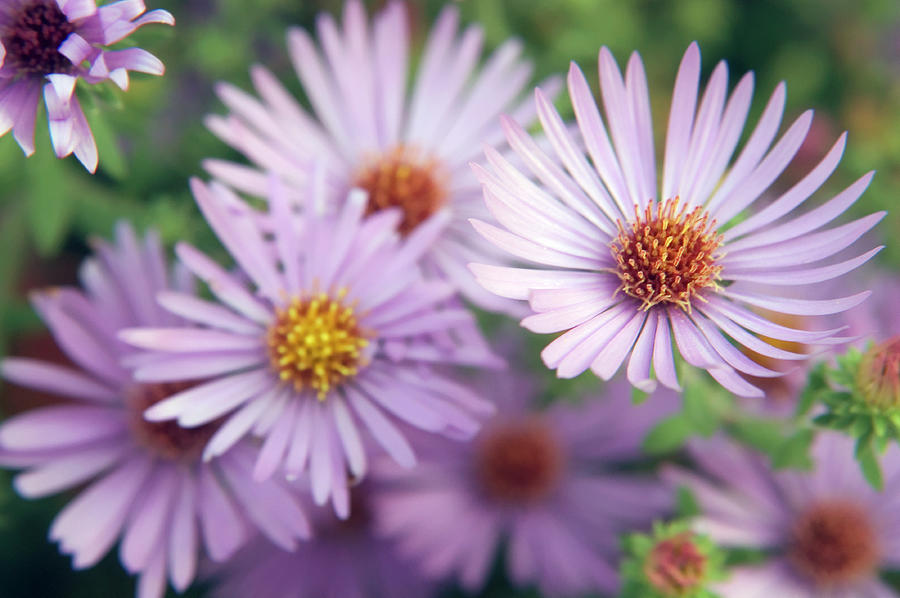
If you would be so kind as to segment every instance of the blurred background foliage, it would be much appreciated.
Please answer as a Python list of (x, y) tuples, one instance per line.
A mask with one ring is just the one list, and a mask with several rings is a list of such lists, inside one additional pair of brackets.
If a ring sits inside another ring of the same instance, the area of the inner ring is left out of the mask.
[[(147, 27), (134, 36), (137, 44), (157, 54), (168, 67), (164, 78), (135, 76), (128, 93), (97, 93), (88, 112), (101, 154), (99, 174), (91, 176), (72, 158), (58, 162), (50, 152), (45, 125), (39, 118), (37, 153), (26, 161), (10, 134), (0, 139), (0, 353), (46, 354), (51, 345), (27, 303), (27, 292), (35, 287), (74, 283), (78, 261), (88, 252), (90, 237), (109, 235), (116, 219), (128, 218), (140, 228), (156, 227), (168, 244), (182, 238), (207, 247), (215, 244), (188, 193), (187, 178), (203, 174), (199, 163), (204, 157), (238, 157), (204, 128), (203, 115), (224, 110), (213, 94), (214, 82), (225, 79), (249, 90), (248, 67), (257, 61), (270, 67), (292, 91), (300, 91), (285, 50), (285, 29), (291, 25), (311, 27), (319, 10), (340, 11), (342, 0), (148, 0), (148, 8), (167, 8), (177, 17), (176, 28)], [(772, 89), (781, 80), (788, 81), (787, 121), (811, 106), (817, 110), (812, 133), (785, 177), (792, 182), (821, 158), (843, 129), (851, 132), (843, 163), (818, 197), (840, 189), (872, 168), (879, 172), (854, 211), (858, 214), (894, 207), (900, 186), (900, 3), (893, 0), (463, 0), (457, 2), (466, 22), (482, 22), (491, 48), (510, 36), (522, 37), (539, 79), (554, 73), (565, 73), (570, 59), (578, 62), (596, 86), (596, 59), (598, 47), (607, 44), (622, 64), (635, 49), (642, 55), (649, 77), (659, 154), (672, 84), (682, 53), (691, 40), (699, 40), (704, 59), (703, 72), (708, 75), (719, 59), (728, 60), (732, 86), (747, 69), (756, 72), (756, 92), (749, 122), (754, 123)], [(92, 571), (76, 573), (46, 540), (46, 528), (65, 498), (28, 502), (13, 498), (7, 473), (0, 476), (0, 595), (11, 598), (95, 598), (133, 595), (132, 583), (119, 568), (115, 553)], [(878, 258), (888, 267), (900, 269), (900, 210), (892, 211), (876, 232), (889, 246)], [(443, 2), (432, 0), (410, 4), (415, 42), (420, 44)], [(35, 397), (4, 387), (2, 409), (7, 413), (19, 410)], [(514, 593), (498, 582), (484, 595), (493, 597), (534, 596), (529, 593)], [(557, 102), (564, 115), (572, 115), (567, 100)]]

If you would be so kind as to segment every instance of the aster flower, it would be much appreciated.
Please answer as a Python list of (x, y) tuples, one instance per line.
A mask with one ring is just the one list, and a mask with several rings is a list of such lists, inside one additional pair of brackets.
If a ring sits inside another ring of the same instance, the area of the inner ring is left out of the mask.
[(393, 542), (378, 535), (373, 524), (374, 499), (379, 493), (377, 481), (369, 479), (351, 490), (352, 514), (348, 519), (339, 519), (326, 509), (313, 509), (314, 539), (301, 545), (295, 552), (286, 552), (270, 545), (251, 546), (239, 553), (228, 565), (220, 570), (219, 581), (210, 594), (216, 598), (245, 598), (252, 595), (270, 598), (422, 598), (430, 594), (435, 585), (426, 580), (412, 563), (398, 555)]
[(854, 461), (852, 441), (830, 432), (819, 434), (812, 449), (815, 467), (811, 472), (771, 472), (761, 458), (720, 438), (693, 442), (690, 453), (702, 472), (697, 474), (674, 468), (663, 473), (670, 482), (686, 486), (693, 492), (701, 510), (694, 527), (722, 546), (754, 548), (771, 552), (771, 557), (763, 565), (736, 567), (730, 577), (715, 588), (724, 598), (761, 598), (771, 596), (789, 596), (796, 598), (887, 598), (899, 595), (879, 579), (879, 570), (896, 567), (900, 561), (900, 550), (896, 530), (900, 521), (896, 501), (900, 480), (900, 454), (892, 448), (885, 463), (890, 482), (884, 493), (876, 492), (866, 483)]
[[(609, 467), (640, 456), (640, 440), (661, 414), (659, 409), (632, 407), (626, 384), (616, 383), (605, 398), (574, 406), (559, 402), (541, 412), (528, 407), (535, 391), (529, 380), (511, 376), (491, 379), (490, 386), (498, 400), (498, 413), (470, 444), (450, 443), (438, 438), (418, 443), (422, 459), (416, 468), (406, 472), (387, 462), (380, 463), (377, 472), (386, 488), (375, 504), (379, 530), (398, 539), (400, 551), (422, 563), (424, 573), (436, 578), (455, 577), (466, 590), (475, 591), (483, 586), (499, 546), (507, 540), (509, 578), (521, 586), (535, 585), (546, 596), (573, 596), (596, 591), (615, 591), (619, 533), (647, 526), (670, 505), (670, 495), (661, 484), (641, 475), (611, 472)], [(676, 406), (672, 393), (659, 398), (664, 406)]]
[[(455, 291), (445, 281), (425, 281), (415, 264), (450, 216), (444, 211), (401, 241), (395, 230), (402, 213), (388, 209), (365, 219), (366, 194), (355, 190), (337, 214), (325, 213), (322, 185), (316, 185), (301, 216), (295, 217), (280, 185), (274, 183), (269, 200), (271, 221), (276, 225), (273, 245), (253, 221), (231, 211), (241, 200), (222, 185), (193, 181), (195, 199), (211, 225), (240, 268), (236, 276), (228, 273), (191, 246), (182, 243), (175, 249), (184, 264), (208, 284), (219, 304), (168, 292), (159, 298), (166, 308), (206, 327), (202, 330), (180, 327), (130, 330), (121, 335), (127, 342), (152, 351), (147, 364), (135, 370), (138, 380), (173, 383), (202, 373), (209, 381), (154, 405), (145, 415), (152, 421), (175, 420), (184, 427), (200, 426), (224, 416), (227, 421), (206, 445), (205, 457), (219, 456), (249, 432), (265, 439), (255, 470), (256, 479), (265, 479), (281, 468), (292, 479), (309, 470), (314, 498), (321, 505), (331, 497), (339, 516), (348, 516), (348, 472), (357, 479), (365, 475), (367, 458), (360, 435), (361, 426), (398, 462), (410, 467), (416, 461), (411, 447), (392, 420), (396, 418), (421, 429), (462, 438), (471, 437), (479, 427), (479, 417), (492, 411), (492, 405), (431, 368), (430, 363), (494, 364), (493, 355), (482, 353), (483, 343), (445, 352), (428, 336), (475, 330), (473, 317), (466, 309), (441, 306)], [(252, 281), (252, 292), (243, 281)]]
[(250, 73), (260, 99), (223, 82), (216, 90), (231, 114), (208, 118), (209, 129), (251, 161), (254, 167), (218, 160), (208, 160), (204, 166), (214, 177), (244, 192), (265, 198), (267, 191), (266, 172), (275, 172), (295, 190), (305, 190), (315, 161), (325, 163), (329, 198), (334, 205), (344, 201), (351, 186), (369, 191), (368, 214), (393, 206), (402, 210), (400, 233), (409, 234), (441, 209), (449, 209), (450, 219), (423, 257), (430, 273), (444, 277), (479, 307), (494, 310), (509, 309), (512, 303), (487, 293), (474, 280), (464, 266), (473, 260), (502, 259), (501, 253), (482, 239), (472, 237), (467, 218), (487, 216), (477, 183), (466, 165), (480, 154), (482, 144), (503, 141), (497, 117), (508, 110), (524, 123), (535, 119), (532, 102), (518, 102), (531, 73), (531, 65), (520, 59), (521, 45), (517, 40), (506, 41), (478, 68), (484, 34), (480, 26), (470, 26), (458, 34), (458, 9), (451, 5), (442, 10), (427, 40), (419, 68), (407, 94), (410, 45), (405, 5), (393, 0), (369, 24), (361, 1), (350, 0), (345, 5), (342, 29), (328, 13), (317, 17), (318, 44), (302, 29), (288, 31), (289, 54), (313, 110), (309, 114), (264, 67), (255, 66)]
[(148, 423), (141, 415), (146, 408), (198, 382), (190, 379), (178, 384), (135, 383), (126, 365), (137, 353), (117, 338), (119, 328), (138, 325), (179, 325), (184, 321), (158, 307), (151, 299), (156, 292), (171, 288), (191, 296), (193, 282), (183, 269), (168, 272), (157, 237), (151, 232), (141, 242), (128, 225), (118, 226), (116, 244), (96, 243), (96, 257), (86, 261), (80, 273), (85, 289), (61, 288), (35, 294), (32, 301), (73, 367), (22, 358), (9, 358), (0, 362), (0, 373), (6, 381), (72, 399), (15, 416), (0, 424), (0, 462), (7, 466), (28, 468), (13, 481), (17, 492), (27, 498), (36, 498), (87, 485), (55, 518), (49, 534), (78, 569), (94, 566), (121, 537), (120, 560), (128, 571), (139, 575), (137, 595), (143, 598), (163, 597), (167, 576), (175, 590), (184, 591), (194, 579), (200, 546), (212, 560), (225, 561), (258, 529), (284, 549), (290, 550), (310, 532), (301, 505), (287, 486), (274, 481), (258, 484), (250, 476), (257, 450), (245, 442), (211, 463), (201, 460), (202, 445), (217, 431), (219, 421), (187, 431), (172, 423)]
[(124, 91), (129, 85), (128, 70), (162, 76), (165, 67), (155, 56), (140, 48), (110, 50), (106, 47), (121, 41), (143, 25), (150, 23), (174, 24), (174, 17), (164, 9), (146, 12), (143, 0), (121, 0), (97, 8), (95, 0), (0, 0), (0, 137), (12, 129), (14, 137), (27, 156), (34, 152), (34, 128), (39, 103), (42, 93), (47, 110), (52, 144), (58, 157), (64, 157), (73, 153), (89, 172), (96, 171), (98, 156), (95, 141), (75, 92), (76, 82), (81, 81), (94, 85), (110, 79)]
[[(793, 214), (835, 170), (846, 143), (843, 135), (810, 173), (759, 211), (747, 212), (794, 157), (810, 126), (812, 112), (804, 112), (773, 146), (784, 108), (785, 86), (779, 83), (741, 152), (732, 160), (749, 109), (753, 85), (753, 74), (744, 75), (728, 98), (726, 63), (718, 64), (698, 105), (699, 47), (692, 43), (684, 56), (675, 82), (660, 188), (657, 179), (646, 77), (638, 54), (631, 55), (624, 79), (608, 49), (600, 49), (599, 62), (601, 92), (612, 142), (581, 70), (573, 63), (567, 80), (580, 134), (578, 142), (567, 131), (560, 116), (540, 88), (535, 92), (538, 115), (554, 154), (547, 155), (512, 117), (502, 120), (507, 139), (536, 182), (495, 151), (487, 149), (489, 168), (473, 167), (483, 184), (486, 204), (503, 228), (475, 219), (472, 224), (484, 236), (511, 254), (549, 268), (535, 269), (476, 264), (470, 266), (481, 284), (500, 296), (528, 300), (534, 313), (521, 323), (537, 333), (565, 332), (543, 350), (543, 361), (562, 377), (572, 377), (588, 369), (608, 380), (628, 358), (627, 377), (637, 388), (650, 389), (658, 382), (677, 390), (672, 341), (688, 364), (707, 369), (717, 381), (737, 395), (760, 396), (762, 392), (737, 373), (767, 377), (781, 374), (753, 362), (730, 341), (776, 359), (803, 359), (807, 356), (766, 344), (758, 336), (799, 343), (835, 343), (834, 330), (802, 331), (772, 322), (747, 308), (762, 308), (785, 314), (822, 315), (841, 312), (863, 301), (868, 292), (835, 299), (799, 299), (748, 290), (747, 284), (763, 283), (780, 287), (820, 283), (848, 272), (872, 257), (880, 248), (835, 263), (828, 258), (845, 249), (885, 215), (879, 212), (840, 226), (820, 230), (852, 205), (871, 181), (869, 172), (829, 201), (800, 215)], [(593, 165), (579, 148), (583, 144)]]

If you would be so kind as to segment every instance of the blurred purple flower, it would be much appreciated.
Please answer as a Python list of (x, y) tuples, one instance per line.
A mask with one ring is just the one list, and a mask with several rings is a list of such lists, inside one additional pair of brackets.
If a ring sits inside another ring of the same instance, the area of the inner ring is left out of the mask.
[(393, 542), (378, 535), (373, 528), (373, 500), (378, 494), (377, 482), (371, 478), (351, 490), (352, 514), (347, 520), (338, 519), (327, 509), (312, 510), (315, 537), (290, 554), (270, 545), (252, 545), (238, 554), (233, 561), (219, 571), (220, 582), (210, 594), (216, 598), (246, 598), (251, 596), (265, 598), (423, 598), (430, 595), (435, 585), (423, 578), (415, 564), (399, 556)]
[[(484, 30), (473, 24), (458, 35), (458, 7), (445, 6), (426, 42), (422, 58), (408, 94), (409, 36), (405, 3), (393, 0), (369, 22), (361, 1), (349, 0), (344, 8), (343, 31), (329, 13), (318, 16), (319, 47), (305, 30), (293, 29), (288, 34), (289, 53), (314, 113), (308, 114), (267, 69), (256, 65), (250, 73), (260, 100), (225, 82), (218, 86), (218, 94), (231, 112), (226, 116), (209, 116), (208, 127), (220, 138), (246, 156), (255, 167), (214, 159), (205, 161), (208, 172), (237, 189), (264, 198), (267, 192), (266, 172), (275, 172), (294, 189), (306, 189), (314, 161), (326, 164), (329, 200), (339, 204), (352, 186), (369, 191), (368, 214), (391, 206), (403, 209), (400, 231), (407, 235), (443, 207), (452, 215), (424, 255), (428, 269), (452, 282), (470, 301), (487, 310), (505, 310), (516, 305), (482, 290), (465, 267), (471, 260), (504, 260), (498, 249), (471, 233), (467, 218), (487, 216), (478, 185), (466, 164), (480, 155), (482, 144), (503, 142), (497, 116), (507, 111), (526, 124), (534, 120), (534, 105), (519, 100), (531, 76), (531, 65), (519, 58), (523, 45), (515, 39), (504, 42), (479, 69)], [(546, 89), (559, 88), (555, 80)]]
[(773, 596), (799, 598), (889, 598), (899, 596), (878, 578), (882, 568), (896, 568), (900, 562), (900, 541), (897, 534), (900, 518), (896, 497), (900, 487), (900, 455), (893, 445), (882, 462), (887, 482), (885, 491), (880, 493), (872, 489), (863, 477), (853, 456), (853, 441), (836, 433), (824, 432), (817, 437), (813, 449), (815, 468), (810, 472), (772, 472), (763, 458), (720, 438), (692, 441), (689, 452), (700, 469), (701, 475), (675, 467), (665, 471), (664, 476), (669, 482), (685, 486), (693, 492), (702, 513), (695, 521), (695, 528), (722, 546), (752, 548), (771, 552), (771, 557), (765, 564), (736, 567), (728, 579), (714, 589), (725, 598), (764, 598)]
[[(445, 306), (455, 290), (443, 280), (424, 281), (417, 264), (450, 215), (443, 211), (401, 241), (395, 230), (402, 213), (390, 209), (364, 219), (366, 196), (362, 191), (353, 191), (338, 213), (323, 213), (323, 188), (317, 184), (300, 216), (296, 218), (280, 184), (274, 184), (269, 200), (270, 217), (275, 226), (273, 243), (242, 210), (234, 211), (242, 201), (221, 184), (206, 185), (195, 179), (191, 188), (204, 215), (240, 268), (238, 275), (229, 274), (196, 249), (182, 242), (175, 250), (184, 264), (207, 283), (220, 304), (169, 292), (158, 298), (166, 308), (206, 327), (202, 329), (175, 327), (124, 331), (122, 339), (153, 352), (136, 372), (137, 380), (170, 383), (202, 374), (208, 381), (153, 406), (145, 415), (152, 421), (174, 420), (186, 427), (200, 426), (231, 413), (205, 449), (206, 458), (222, 454), (248, 433), (265, 438), (254, 476), (264, 480), (281, 468), (291, 479), (308, 470), (315, 502), (321, 505), (331, 497), (338, 515), (349, 515), (348, 474), (360, 479), (365, 473), (367, 456), (360, 433), (360, 423), (396, 461), (408, 467), (416, 463), (412, 448), (385, 412), (420, 429), (468, 439), (480, 428), (480, 417), (493, 411), (492, 405), (430, 367), (432, 363), (494, 364), (496, 360), (483, 343), (440, 347), (428, 336), (475, 331), (474, 317), (463, 307)], [(256, 291), (250, 292), (242, 276), (251, 281)]]
[[(566, 331), (543, 350), (543, 361), (561, 377), (572, 377), (588, 369), (608, 380), (628, 358), (627, 377), (637, 388), (652, 390), (651, 365), (660, 383), (677, 390), (672, 341), (686, 362), (705, 369), (725, 387), (743, 397), (763, 394), (737, 372), (766, 377), (781, 375), (752, 361), (725, 337), (773, 359), (806, 359), (805, 355), (785, 351), (759, 340), (758, 335), (791, 342), (833, 344), (835, 330), (809, 331), (780, 326), (750, 311), (746, 306), (799, 315), (822, 315), (845, 311), (864, 300), (868, 292), (829, 300), (786, 298), (779, 293), (754, 293), (746, 285), (760, 283), (779, 286), (808, 285), (829, 280), (860, 266), (880, 249), (837, 263), (809, 266), (844, 250), (884, 216), (883, 211), (828, 230), (820, 230), (854, 203), (872, 179), (870, 172), (823, 205), (798, 216), (791, 214), (816, 191), (836, 168), (845, 146), (844, 135), (809, 174), (763, 209), (734, 223), (771, 185), (795, 155), (810, 126), (812, 111), (804, 112), (771, 148), (784, 110), (785, 86), (779, 83), (738, 157), (729, 165), (747, 118), (753, 87), (753, 74), (743, 76), (728, 100), (726, 63), (718, 64), (697, 107), (701, 52), (694, 42), (684, 55), (674, 88), (659, 196), (647, 84), (642, 63), (636, 52), (629, 61), (624, 81), (611, 53), (604, 47), (599, 55), (599, 78), (612, 143), (582, 71), (573, 63), (567, 81), (581, 136), (577, 143), (544, 93), (536, 91), (537, 113), (555, 155), (547, 155), (513, 118), (502, 119), (508, 142), (538, 182), (532, 181), (494, 150), (486, 150), (490, 169), (473, 167), (483, 184), (486, 204), (504, 229), (474, 219), (476, 230), (509, 253), (552, 269), (519, 269), (473, 263), (471, 267), (481, 284), (499, 296), (528, 300), (536, 314), (523, 319), (522, 326), (541, 334)], [(583, 142), (593, 166), (580, 149)]]
[(492, 377), (489, 383), (498, 403), (498, 415), (488, 422), (472, 444), (451, 443), (438, 438), (416, 444), (422, 457), (417, 468), (405, 472), (389, 462), (380, 462), (375, 471), (385, 488), (375, 503), (379, 531), (398, 538), (400, 552), (420, 561), (426, 574), (439, 579), (452, 575), (467, 589), (474, 592), (485, 583), (498, 547), (507, 540), (509, 577), (519, 586), (536, 585), (546, 596), (572, 596), (594, 591), (614, 591), (617, 585), (618, 533), (647, 526), (671, 505), (671, 494), (658, 482), (640, 474), (614, 472), (613, 466), (640, 456), (640, 442), (653, 424), (677, 407), (677, 397), (668, 390), (649, 406), (631, 406), (628, 384), (615, 382), (605, 397), (587, 399), (583, 405), (567, 405), (559, 401), (546, 410), (535, 410), (531, 405), (537, 389), (520, 376)]
[(140, 576), (137, 594), (143, 598), (159, 598), (165, 593), (166, 577), (181, 592), (194, 580), (200, 544), (214, 561), (227, 560), (252, 534), (254, 525), (286, 550), (296, 548), (296, 539), (310, 535), (303, 511), (287, 486), (274, 481), (256, 484), (251, 475), (256, 449), (245, 443), (213, 462), (201, 461), (202, 446), (215, 431), (218, 423), (187, 431), (171, 423), (150, 423), (141, 417), (145, 408), (177, 391), (180, 385), (133, 382), (127, 365), (136, 353), (116, 337), (121, 328), (138, 325), (177, 325), (183, 321), (158, 307), (152, 299), (155, 293), (172, 287), (190, 295), (194, 283), (183, 269), (168, 273), (157, 237), (151, 233), (139, 242), (129, 225), (118, 226), (116, 244), (96, 243), (97, 256), (85, 262), (80, 274), (86, 291), (62, 287), (33, 295), (33, 303), (77, 369), (31, 359), (9, 358), (0, 362), (0, 373), (9, 382), (74, 399), (76, 403), (37, 408), (11, 418), (0, 426), (0, 464), (29, 469), (15, 478), (15, 487), (23, 497), (36, 498), (88, 484), (53, 521), (50, 536), (80, 569), (95, 565), (121, 536), (120, 557), (125, 569)]
[(93, 85), (110, 79), (124, 91), (129, 85), (128, 70), (158, 75), (163, 75), (164, 66), (155, 56), (140, 48), (109, 50), (105, 47), (120, 41), (145, 24), (156, 23), (174, 25), (174, 17), (164, 9), (145, 13), (144, 0), (124, 0), (97, 7), (95, 0), (0, 0), (0, 136), (12, 129), (17, 142), (28, 157), (34, 152), (34, 128), (39, 101), (42, 91), (47, 110), (52, 144), (58, 157), (64, 157), (74, 152), (79, 161), (92, 173), (97, 169), (98, 157), (95, 141), (75, 92), (77, 80)]

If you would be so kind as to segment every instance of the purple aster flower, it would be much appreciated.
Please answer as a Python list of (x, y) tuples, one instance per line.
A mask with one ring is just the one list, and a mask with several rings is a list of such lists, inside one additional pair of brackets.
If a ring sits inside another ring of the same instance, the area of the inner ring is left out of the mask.
[(426, 574), (436, 578), (454, 577), (470, 592), (483, 587), (498, 548), (506, 541), (509, 576), (518, 586), (535, 585), (547, 596), (572, 596), (595, 591), (614, 591), (617, 585), (618, 533), (647, 526), (670, 505), (670, 493), (659, 483), (643, 476), (612, 471), (610, 466), (640, 456), (639, 443), (652, 424), (678, 403), (673, 392), (652, 407), (632, 407), (628, 384), (616, 383), (609, 388), (609, 396), (575, 406), (558, 402), (542, 412), (530, 407), (536, 388), (528, 377), (491, 378), (490, 387), (498, 399), (498, 413), (470, 444), (451, 443), (438, 438), (418, 444), (422, 459), (416, 468), (406, 472), (385, 461), (376, 470), (386, 489), (377, 499), (375, 513), (380, 531), (397, 538), (401, 552), (419, 560)]
[(365, 219), (366, 193), (353, 191), (338, 213), (324, 212), (324, 188), (317, 184), (300, 217), (295, 216), (281, 186), (274, 181), (269, 201), (271, 223), (275, 224), (273, 241), (250, 219), (233, 210), (242, 201), (221, 184), (206, 185), (195, 179), (192, 186), (196, 200), (219, 238), (237, 262), (240, 272), (232, 276), (187, 243), (175, 248), (183, 263), (210, 286), (218, 304), (171, 292), (158, 297), (166, 308), (206, 327), (202, 329), (174, 327), (125, 331), (124, 340), (153, 351), (135, 375), (141, 381), (175, 382), (202, 374), (210, 380), (153, 406), (145, 415), (152, 421), (174, 420), (186, 427), (201, 426), (225, 416), (227, 420), (204, 449), (207, 459), (222, 454), (249, 432), (265, 439), (255, 470), (256, 479), (265, 479), (281, 468), (290, 479), (309, 470), (314, 499), (321, 505), (331, 497), (339, 516), (348, 516), (348, 473), (357, 479), (365, 474), (367, 458), (359, 428), (366, 429), (393, 458), (407, 467), (415, 463), (414, 453), (393, 418), (425, 430), (462, 438), (471, 437), (480, 426), (479, 416), (492, 412), (492, 405), (430, 367), (431, 363), (493, 364), (494, 359), (481, 344), (456, 345), (445, 351), (430, 337), (474, 330), (473, 316), (462, 307), (442, 306), (455, 292), (444, 280), (424, 280), (416, 264), (450, 216), (442, 212), (401, 240), (395, 231), (402, 212), (388, 209)]
[(502, 252), (471, 233), (467, 218), (488, 217), (477, 182), (466, 165), (479, 156), (483, 142), (499, 144), (503, 136), (496, 117), (507, 110), (524, 123), (534, 120), (534, 105), (519, 100), (531, 74), (531, 65), (520, 58), (521, 43), (512, 39), (500, 45), (479, 70), (483, 39), (482, 28), (472, 25), (459, 34), (458, 9), (450, 5), (442, 11), (427, 40), (419, 68), (407, 93), (410, 46), (406, 10), (403, 2), (392, 1), (369, 22), (360, 0), (347, 1), (341, 27), (329, 13), (318, 16), (318, 46), (304, 30), (292, 29), (288, 35), (289, 54), (313, 110), (310, 115), (265, 68), (256, 65), (250, 73), (260, 100), (224, 82), (217, 92), (230, 111), (229, 116), (210, 116), (208, 126), (220, 138), (246, 156), (256, 167), (209, 159), (204, 166), (215, 177), (244, 192), (265, 198), (267, 191), (266, 172), (275, 172), (294, 189), (305, 190), (315, 161), (325, 162), (329, 200), (339, 204), (352, 186), (369, 191), (368, 214), (393, 206), (402, 210), (400, 233), (408, 234), (444, 207), (452, 217), (424, 255), (429, 273), (443, 276), (478, 306), (497, 311), (517, 306), (481, 289), (465, 266), (473, 260), (503, 260)]
[(761, 549), (771, 553), (770, 559), (761, 565), (738, 567), (716, 590), (725, 598), (759, 598), (789, 596), (793, 598), (891, 598), (899, 595), (879, 579), (879, 570), (897, 567), (900, 562), (900, 543), (896, 532), (900, 523), (897, 501), (900, 481), (900, 453), (892, 446), (883, 462), (887, 481), (885, 492), (880, 493), (872, 489), (863, 477), (853, 457), (853, 441), (834, 432), (819, 433), (812, 450), (816, 468), (810, 472), (771, 472), (763, 458), (720, 438), (693, 442), (689, 451), (702, 472), (698, 475), (675, 467), (663, 473), (669, 481), (686, 486), (693, 492), (702, 510), (695, 527), (720, 545)]
[(225, 567), (220, 570), (220, 582), (210, 594), (217, 598), (245, 598), (251, 596), (270, 598), (425, 598), (435, 586), (426, 580), (412, 563), (398, 555), (393, 542), (378, 535), (373, 528), (374, 499), (378, 493), (377, 483), (371, 478), (351, 490), (352, 514), (348, 519), (339, 519), (326, 509), (312, 510), (315, 537), (290, 553), (269, 545), (251, 546), (241, 552)]
[(565, 332), (543, 350), (543, 361), (561, 377), (572, 377), (588, 369), (608, 380), (628, 357), (627, 378), (640, 389), (654, 388), (651, 367), (660, 383), (677, 390), (672, 341), (686, 362), (705, 369), (724, 386), (738, 395), (757, 396), (763, 394), (737, 372), (770, 378), (781, 374), (751, 361), (732, 342), (776, 359), (803, 359), (807, 356), (766, 344), (758, 336), (801, 343), (835, 343), (834, 330), (808, 331), (782, 326), (753, 312), (749, 307), (802, 316), (839, 313), (863, 301), (868, 292), (835, 299), (801, 299), (747, 290), (750, 284), (764, 283), (778, 288), (819, 283), (848, 272), (872, 257), (880, 248), (836, 262), (827, 259), (848, 247), (885, 215), (879, 212), (834, 228), (822, 229), (857, 200), (872, 178), (869, 172), (825, 204), (799, 215), (793, 213), (834, 171), (844, 150), (844, 135), (806, 176), (759, 211), (747, 210), (772, 184), (796, 154), (810, 126), (812, 111), (804, 112), (773, 146), (784, 108), (785, 86), (779, 83), (743, 148), (732, 161), (749, 109), (753, 86), (753, 74), (746, 74), (728, 97), (726, 64), (722, 61), (715, 69), (698, 105), (699, 47), (692, 43), (684, 56), (675, 84), (659, 190), (646, 78), (640, 57), (633, 53), (624, 78), (606, 47), (599, 52), (599, 75), (609, 134), (581, 70), (573, 63), (567, 80), (581, 138), (576, 141), (544, 93), (536, 90), (537, 111), (553, 153), (548, 156), (512, 117), (502, 120), (508, 141), (535, 182), (495, 151), (487, 149), (489, 168), (473, 167), (484, 186), (485, 202), (503, 229), (476, 219), (473, 226), (484, 236), (513, 255), (549, 268), (531, 269), (475, 264), (471, 266), (481, 284), (501, 296), (528, 300), (535, 314), (523, 319), (522, 326), (541, 333)]
[(0, 137), (12, 129), (14, 137), (27, 156), (34, 152), (34, 130), (39, 101), (42, 93), (47, 110), (52, 144), (58, 157), (64, 157), (73, 153), (90, 172), (96, 171), (98, 160), (96, 144), (80, 104), (74, 92), (78, 79), (92, 85), (109, 80), (124, 90), (129, 84), (128, 70), (162, 76), (165, 66), (154, 56), (140, 47), (109, 51), (106, 47), (122, 40), (143, 25), (150, 23), (175, 24), (172, 15), (163, 9), (146, 12), (143, 0), (121, 0), (97, 8), (95, 0), (0, 0)]
[(197, 382), (196, 378), (178, 383), (135, 383), (127, 366), (137, 353), (116, 337), (120, 328), (138, 325), (178, 325), (184, 321), (155, 305), (153, 295), (171, 287), (191, 297), (193, 282), (183, 269), (168, 273), (158, 238), (151, 233), (141, 242), (125, 224), (118, 226), (116, 244), (96, 243), (96, 257), (85, 262), (80, 274), (86, 291), (63, 287), (33, 295), (33, 303), (74, 367), (68, 367), (25, 358), (9, 358), (0, 362), (0, 372), (7, 381), (72, 399), (12, 417), (0, 426), (0, 463), (28, 469), (15, 478), (15, 488), (25, 498), (35, 498), (87, 485), (55, 518), (49, 534), (79, 569), (95, 565), (121, 537), (120, 559), (127, 571), (140, 575), (137, 595), (143, 598), (162, 597), (167, 579), (181, 592), (194, 580), (200, 545), (209, 557), (219, 562), (230, 557), (258, 528), (275, 543), (289, 550), (310, 533), (301, 505), (287, 486), (273, 481), (257, 484), (251, 475), (257, 449), (244, 443), (212, 463), (201, 460), (202, 448), (221, 422), (185, 430), (170, 422), (154, 423), (142, 419), (144, 409)]

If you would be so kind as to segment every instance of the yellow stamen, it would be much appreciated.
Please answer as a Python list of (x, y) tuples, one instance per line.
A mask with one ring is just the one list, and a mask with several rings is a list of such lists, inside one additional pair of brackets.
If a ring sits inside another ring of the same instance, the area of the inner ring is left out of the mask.
[(283, 381), (292, 383), (298, 391), (308, 388), (316, 389), (319, 400), (324, 400), (331, 389), (347, 378), (356, 375), (360, 366), (365, 364), (362, 350), (370, 343), (358, 324), (354, 308), (343, 304), (347, 291), (343, 289), (333, 298), (323, 292), (308, 298), (295, 297), (288, 307), (276, 311), (276, 320), (268, 329), (268, 342), (271, 365)]

